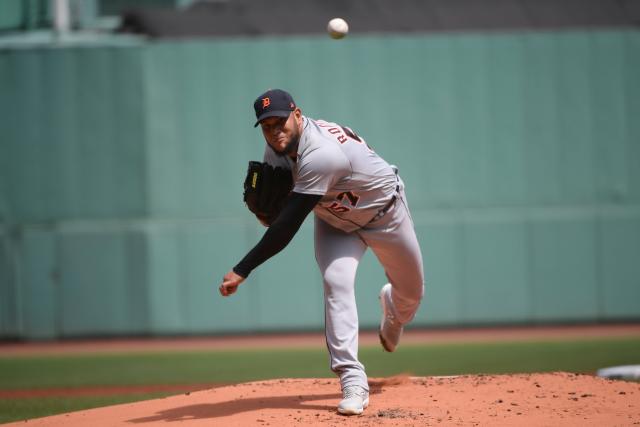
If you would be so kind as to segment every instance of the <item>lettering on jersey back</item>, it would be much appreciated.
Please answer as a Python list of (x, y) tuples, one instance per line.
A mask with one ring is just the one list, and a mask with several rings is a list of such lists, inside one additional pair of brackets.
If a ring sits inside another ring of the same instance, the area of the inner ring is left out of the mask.
[(363, 143), (363, 141), (354, 131), (347, 127), (332, 123), (321, 120), (317, 120), (318, 126), (322, 128), (328, 128), (327, 131), (328, 132), (336, 137), (338, 141), (342, 144), (346, 143), (350, 138), (358, 143)]

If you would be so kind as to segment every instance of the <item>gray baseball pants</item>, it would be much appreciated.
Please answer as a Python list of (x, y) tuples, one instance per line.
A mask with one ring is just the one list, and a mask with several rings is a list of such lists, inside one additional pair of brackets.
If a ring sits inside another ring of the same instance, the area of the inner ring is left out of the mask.
[[(315, 217), (315, 248), (316, 258), (323, 278), (325, 305), (325, 334), (330, 356), (331, 369), (339, 376), (342, 388), (353, 385), (358, 385), (368, 390), (367, 378), (364, 367), (358, 360), (358, 334), (359, 328), (355, 294), (355, 280), (357, 267), (367, 248), (370, 247), (384, 268), (387, 278), (392, 287), (393, 310), (397, 320), (404, 325), (413, 319), (424, 293), (424, 277), (422, 257), (403, 189), (393, 207), (381, 218), (354, 232), (346, 233)], [(383, 283), (381, 283), (371, 291), (379, 291)]]

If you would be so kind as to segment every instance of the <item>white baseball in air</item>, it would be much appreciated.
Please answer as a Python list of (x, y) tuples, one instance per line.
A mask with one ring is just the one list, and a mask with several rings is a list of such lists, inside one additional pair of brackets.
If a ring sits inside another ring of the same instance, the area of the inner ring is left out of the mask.
[(340, 18), (334, 18), (329, 21), (327, 26), (327, 30), (331, 38), (336, 39), (340, 39), (346, 36), (349, 30), (348, 24), (344, 19)]

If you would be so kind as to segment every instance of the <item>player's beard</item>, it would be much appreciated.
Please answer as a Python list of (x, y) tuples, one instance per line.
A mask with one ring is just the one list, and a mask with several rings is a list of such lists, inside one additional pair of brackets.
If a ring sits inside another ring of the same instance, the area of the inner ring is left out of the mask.
[(296, 133), (292, 135), (290, 140), (289, 142), (281, 154), (283, 155), (290, 156), (292, 153), (296, 153), (299, 145), (300, 135), (301, 137), (300, 132), (296, 130)]
[(294, 136), (296, 137), (292, 137), (291, 141), (289, 143), (285, 148), (283, 152), (284, 155), (289, 155), (293, 153), (297, 152), (298, 147), (299, 143), (299, 136)]

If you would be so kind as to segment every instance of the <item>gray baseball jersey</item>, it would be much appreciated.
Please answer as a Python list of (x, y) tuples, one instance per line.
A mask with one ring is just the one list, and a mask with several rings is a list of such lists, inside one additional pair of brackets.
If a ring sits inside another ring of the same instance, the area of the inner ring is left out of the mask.
[(296, 162), (286, 155), (279, 155), (267, 145), (264, 155), (264, 161), (274, 166), (286, 167), (292, 170), (295, 192), (323, 196), (314, 209), (316, 215), (314, 230), (316, 259), (323, 278), (325, 306), (325, 333), (331, 361), (331, 369), (339, 376), (342, 387), (357, 385), (368, 391), (367, 377), (363, 366), (358, 359), (358, 317), (354, 291), (356, 271), (360, 260), (367, 248), (371, 248), (383, 266), (392, 289), (391, 294), (392, 310), (400, 324), (406, 324), (414, 317), (424, 293), (424, 277), (421, 252), (410, 216), (402, 181), (397, 175), (397, 170), (369, 148), (364, 140), (348, 128), (332, 123), (304, 117), (303, 132), (298, 146)]
[(398, 181), (394, 168), (369, 148), (365, 141), (351, 130), (338, 124), (304, 117), (303, 133), (299, 142), (297, 159), (295, 162), (288, 157), (277, 153), (267, 145), (264, 156), (264, 161), (275, 166), (287, 167), (293, 171), (294, 192), (306, 194), (324, 195), (313, 211), (317, 216), (329, 224), (344, 231), (349, 232), (361, 228), (371, 221), (397, 191)]

